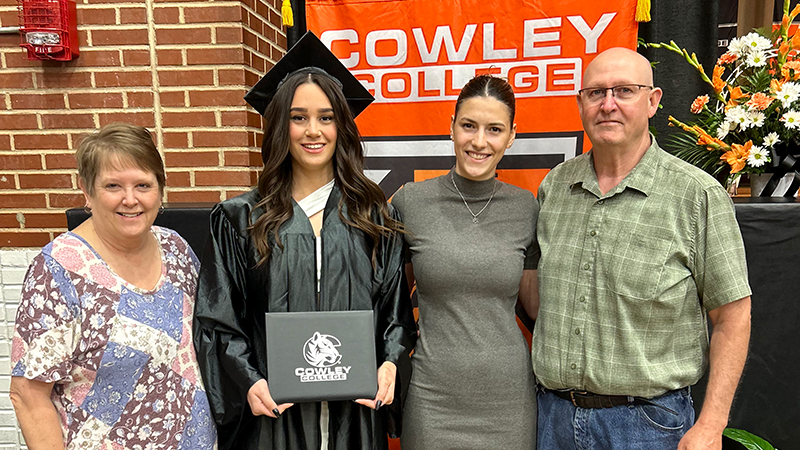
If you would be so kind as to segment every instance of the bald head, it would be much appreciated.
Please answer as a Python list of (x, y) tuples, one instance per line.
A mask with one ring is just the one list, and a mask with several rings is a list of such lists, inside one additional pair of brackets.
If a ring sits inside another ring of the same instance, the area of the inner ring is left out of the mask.
[[(648, 121), (656, 112), (662, 93), (660, 89), (653, 86), (653, 74), (649, 61), (640, 54), (625, 48), (611, 48), (598, 55), (585, 69), (581, 92), (576, 96), (581, 118), (584, 128), (598, 155), (610, 152), (639, 155), (643, 154), (650, 142)], [(624, 89), (625, 95), (618, 97), (613, 91), (618, 88)], [(605, 95), (590, 97), (586, 94), (601, 92)]]
[(636, 52), (626, 48), (616, 47), (604, 51), (592, 60), (585, 70), (583, 80), (583, 87), (589, 87), (597, 84), (592, 84), (596, 79), (601, 78), (605, 79), (609, 77), (614, 78), (615, 74), (621, 81), (615, 84), (632, 83), (651, 86), (653, 83), (653, 75), (650, 63), (645, 57)]

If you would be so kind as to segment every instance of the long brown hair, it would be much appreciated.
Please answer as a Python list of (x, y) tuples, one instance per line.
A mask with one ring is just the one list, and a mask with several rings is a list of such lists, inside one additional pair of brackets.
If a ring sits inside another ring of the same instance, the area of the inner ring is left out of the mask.
[[(342, 193), (338, 207), (339, 216), (344, 223), (362, 231), (372, 243), (372, 261), (375, 266), (377, 247), (380, 238), (403, 230), (402, 224), (390, 217), (384, 193), (377, 184), (364, 175), (364, 154), (360, 135), (339, 84), (322, 70), (314, 68), (305, 68), (292, 73), (282, 82), (264, 114), (265, 124), (262, 157), (265, 166), (259, 176), (257, 186), (261, 199), (255, 207), (265, 210), (250, 228), (255, 245), (261, 257), (259, 265), (267, 262), (272, 250), (271, 241), (283, 250), (279, 235), (280, 226), (292, 216), (292, 158), (289, 151), (290, 143), (289, 132), (290, 110), (296, 89), (302, 84), (313, 83), (323, 91), (332, 105), (334, 122), (337, 128), (336, 148), (333, 159), (335, 184)], [(346, 204), (348, 217), (343, 216), (342, 209)], [(382, 218), (383, 226), (374, 222), (377, 217)]]

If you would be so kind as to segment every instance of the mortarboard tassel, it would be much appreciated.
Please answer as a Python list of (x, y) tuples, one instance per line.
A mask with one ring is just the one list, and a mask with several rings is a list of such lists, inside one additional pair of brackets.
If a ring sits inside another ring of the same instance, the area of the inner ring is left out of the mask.
[(649, 22), (651, 19), (650, 11), (651, 7), (651, 0), (638, 0), (637, 3), (635, 15), (635, 20), (638, 22)]
[(283, 0), (281, 9), (282, 21), (283, 25), (290, 27), (294, 26), (293, 14), (290, 0)]

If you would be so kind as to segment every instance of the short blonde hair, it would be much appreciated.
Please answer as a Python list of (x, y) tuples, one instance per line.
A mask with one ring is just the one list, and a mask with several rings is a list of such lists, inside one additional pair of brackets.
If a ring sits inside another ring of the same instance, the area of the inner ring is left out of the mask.
[(78, 174), (88, 195), (94, 195), (94, 184), (100, 170), (110, 164), (116, 162), (136, 167), (146, 172), (153, 173), (156, 177), (161, 195), (163, 195), (166, 177), (162, 158), (158, 151), (148, 130), (144, 127), (123, 123), (113, 123), (103, 127), (82, 140), (76, 153)]

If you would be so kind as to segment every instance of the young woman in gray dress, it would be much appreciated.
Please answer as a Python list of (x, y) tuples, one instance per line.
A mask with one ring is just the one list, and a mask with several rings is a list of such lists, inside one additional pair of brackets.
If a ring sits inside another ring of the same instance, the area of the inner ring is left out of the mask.
[(409, 250), (406, 269), (410, 283), (416, 278), (419, 312), (419, 338), (412, 360), (413, 372), (407, 400), (403, 412), (404, 429), (401, 439), (402, 450), (473, 449), (534, 449), (536, 432), (535, 388), (528, 347), (515, 319), (515, 304), (519, 298), (532, 318), (536, 310), (536, 266), (539, 256), (535, 244), (535, 229), (539, 205), (531, 192), (496, 180), (495, 170), (504, 153), (515, 142), (515, 95), (508, 82), (483, 74), (472, 79), (461, 91), (451, 121), (451, 138), (454, 143), (456, 165), (448, 174), (426, 181), (407, 184), (395, 194), (392, 203), (401, 212), (407, 232), (405, 239)]

